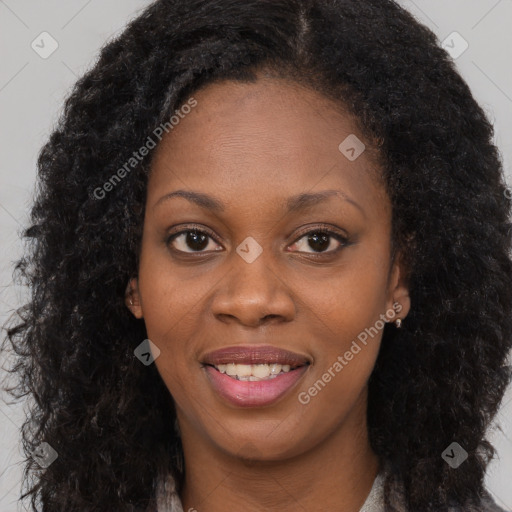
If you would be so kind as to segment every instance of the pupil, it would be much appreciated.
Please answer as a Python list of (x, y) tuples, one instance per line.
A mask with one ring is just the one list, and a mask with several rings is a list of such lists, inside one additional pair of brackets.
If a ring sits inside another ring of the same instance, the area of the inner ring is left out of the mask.
[(311, 235), (308, 237), (308, 241), (313, 249), (317, 250), (320, 252), (327, 249), (329, 245), (329, 235), (325, 234), (315, 234)]
[(196, 231), (189, 231), (187, 234), (186, 242), (189, 247), (193, 249), (200, 250), (204, 249), (207, 245), (207, 241), (208, 235), (203, 234)]

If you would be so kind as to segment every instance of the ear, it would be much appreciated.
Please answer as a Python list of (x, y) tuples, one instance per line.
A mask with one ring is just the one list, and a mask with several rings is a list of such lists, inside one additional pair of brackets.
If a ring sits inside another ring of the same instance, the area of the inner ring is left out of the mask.
[(401, 255), (398, 254), (394, 262), (390, 273), (388, 293), (387, 310), (391, 309), (395, 311), (395, 315), (394, 320), (399, 319), (403, 320), (409, 313), (411, 305), (406, 268), (402, 261)]
[(138, 278), (134, 277), (130, 279), (130, 280), (127, 286), (125, 296), (125, 304), (127, 307), (137, 319), (143, 318), (143, 314), (138, 286)]

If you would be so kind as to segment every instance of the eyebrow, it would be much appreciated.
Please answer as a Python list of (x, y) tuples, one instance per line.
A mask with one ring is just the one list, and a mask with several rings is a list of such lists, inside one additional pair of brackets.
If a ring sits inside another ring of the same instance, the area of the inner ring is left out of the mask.
[[(288, 213), (305, 210), (332, 196), (337, 196), (355, 206), (365, 216), (365, 212), (361, 206), (343, 192), (339, 190), (330, 189), (313, 193), (302, 193), (291, 197), (286, 200), (287, 211)], [(217, 213), (225, 211), (225, 206), (221, 201), (207, 194), (199, 192), (187, 190), (177, 190), (164, 195), (156, 202), (153, 208), (155, 208), (160, 204), (174, 197), (181, 197), (200, 206), (200, 207)]]

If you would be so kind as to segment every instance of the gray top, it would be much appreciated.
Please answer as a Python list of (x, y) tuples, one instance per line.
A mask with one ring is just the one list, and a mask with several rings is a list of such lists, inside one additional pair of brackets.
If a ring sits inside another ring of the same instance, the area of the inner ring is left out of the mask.
[[(175, 483), (173, 478), (169, 476), (166, 482), (160, 481), (157, 490), (157, 512), (184, 512), (181, 501), (175, 487)], [(384, 512), (384, 501), (383, 497), (385, 472), (381, 471), (377, 475), (370, 491), (364, 503), (359, 512)], [(478, 508), (472, 507), (463, 509), (459, 508), (450, 508), (450, 512), (512, 512), (504, 510), (497, 505), (488, 493), (482, 500), (481, 504)], [(393, 503), (401, 512), (408, 512), (401, 501), (400, 503)]]
[(372, 487), (369, 494), (366, 499), (360, 511), (361, 512), (384, 512), (383, 501), (383, 488), (384, 474), (382, 471), (377, 474)]
[[(174, 481), (170, 476), (164, 485), (159, 484), (159, 491), (157, 501), (157, 512), (184, 512), (180, 498), (175, 489)], [(382, 472), (377, 475), (374, 481), (373, 485), (365, 502), (359, 512), (383, 512), (382, 497), (384, 476)]]

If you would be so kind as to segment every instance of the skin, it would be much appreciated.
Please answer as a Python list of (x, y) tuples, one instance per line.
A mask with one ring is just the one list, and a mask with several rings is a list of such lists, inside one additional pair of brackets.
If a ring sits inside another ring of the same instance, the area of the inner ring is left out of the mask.
[[(353, 118), (321, 94), (285, 80), (260, 75), (255, 84), (226, 81), (208, 85), (193, 95), (198, 104), (156, 147), (149, 180), (138, 276), (128, 283), (126, 304), (137, 318), (144, 318), (148, 336), (161, 352), (155, 363), (176, 404), (178, 421), (183, 441), (186, 470), (181, 498), (184, 510), (217, 512), (229, 510), (295, 512), (299, 510), (358, 511), (367, 497), (379, 468), (378, 459), (369, 446), (366, 424), (367, 384), (378, 354), (382, 331), (371, 339), (306, 406), (297, 399), (300, 392), (307, 391), (347, 351), (358, 335), (399, 302), (400, 318), (405, 319), (411, 304), (399, 255), (391, 261), (391, 205), (368, 149), (354, 161), (349, 161), (337, 147), (351, 133), (366, 143)], [(313, 362), (292, 391), (271, 406), (245, 409), (225, 402), (210, 385), (200, 360), (206, 353), (230, 345), (269, 344), (307, 356)], [(198, 191), (213, 196), (224, 204), (224, 211), (213, 212), (179, 196), (158, 202), (165, 195), (178, 189)], [(334, 189), (338, 194), (315, 202), (307, 209), (286, 213), (286, 199), (297, 194)], [(185, 233), (167, 244), (169, 234), (192, 228), (191, 223), (211, 230), (217, 239), (207, 238), (205, 244), (187, 245)], [(308, 243), (307, 231), (323, 233), (322, 224), (329, 224), (333, 231), (349, 238), (348, 246), (330, 237), (324, 247)], [(252, 264), (241, 258), (235, 249), (250, 235), (264, 250)]]

